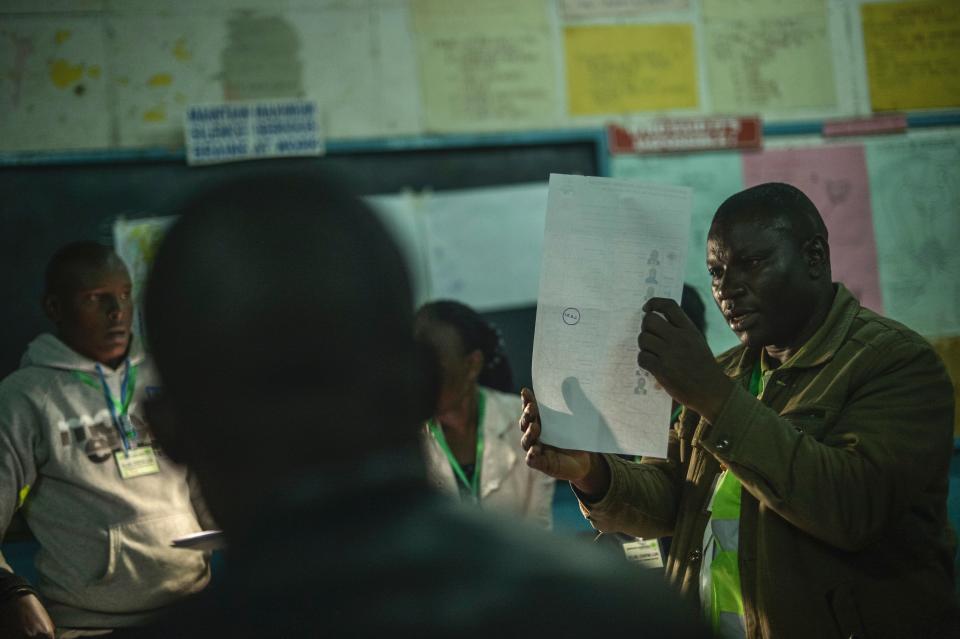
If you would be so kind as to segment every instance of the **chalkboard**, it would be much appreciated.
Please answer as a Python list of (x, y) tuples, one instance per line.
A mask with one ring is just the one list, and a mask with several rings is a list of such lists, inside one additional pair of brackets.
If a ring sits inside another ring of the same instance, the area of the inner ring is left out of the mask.
[[(179, 157), (160, 160), (111, 160), (108, 153), (107, 161), (9, 166), (0, 171), (0, 293), (3, 299), (3, 329), (0, 333), (0, 378), (15, 370), (27, 343), (41, 332), (52, 330), (40, 307), (45, 265), (56, 249), (71, 240), (90, 239), (111, 243), (113, 222), (120, 214), (130, 218), (172, 214), (184, 197), (200, 187), (228, 176), (251, 174), (263, 169), (263, 164), (254, 162), (188, 168)], [(589, 175), (600, 174), (600, 136), (588, 134), (510, 143), (435, 146), (431, 148), (399, 148), (395, 145), (359, 150), (335, 150), (321, 158), (270, 161), (269, 167), (323, 167), (359, 195), (396, 193), (406, 188), (444, 190), (546, 181), (550, 172)], [(494, 313), (506, 335), (517, 382), (528, 384), (533, 330), (533, 312), (526, 310)]]

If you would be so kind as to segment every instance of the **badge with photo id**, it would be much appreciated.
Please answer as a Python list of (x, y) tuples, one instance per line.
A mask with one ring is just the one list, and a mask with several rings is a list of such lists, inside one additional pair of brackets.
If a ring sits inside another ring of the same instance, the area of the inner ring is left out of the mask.
[(125, 451), (116, 451), (114, 455), (120, 475), (125, 480), (137, 477), (159, 473), (160, 470), (157, 458), (152, 446), (145, 446)]

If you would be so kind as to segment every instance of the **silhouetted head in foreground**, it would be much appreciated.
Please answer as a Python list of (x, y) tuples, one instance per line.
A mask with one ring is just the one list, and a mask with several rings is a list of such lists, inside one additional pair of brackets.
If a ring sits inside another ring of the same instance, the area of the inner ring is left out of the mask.
[(368, 207), (317, 174), (269, 174), (226, 181), (189, 199), (158, 251), (146, 294), (147, 333), (164, 386), (164, 400), (154, 408), (154, 430), (171, 456), (195, 469), (214, 514), (225, 528), (247, 516), (254, 499), (235, 495), (245, 491), (268, 492), (279, 478), (350, 461), (375, 452), (415, 445), (417, 427), (433, 403), (413, 340), (411, 294), (406, 268), (398, 249)]

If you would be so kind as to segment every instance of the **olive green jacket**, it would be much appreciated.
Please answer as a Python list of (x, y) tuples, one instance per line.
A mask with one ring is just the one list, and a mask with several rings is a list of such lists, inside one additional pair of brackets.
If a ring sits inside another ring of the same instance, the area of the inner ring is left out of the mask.
[(672, 428), (668, 460), (645, 458), (640, 465), (607, 455), (613, 478), (608, 493), (599, 502), (581, 504), (582, 511), (598, 530), (624, 532), (646, 538), (673, 535), (665, 576), (693, 603), (697, 602), (702, 541), (713, 484), (723, 463), (743, 484), (740, 526), (739, 564), (748, 638), (908, 637), (951, 636), (956, 610), (953, 587), (953, 535), (948, 525), (946, 510), (954, 406), (952, 385), (939, 358), (924, 339), (900, 324), (867, 310), (840, 284), (826, 322), (789, 362), (767, 374), (764, 392), (758, 401), (746, 388), (761, 351), (738, 346), (717, 358), (729, 376), (737, 382), (714, 425), (686, 409)]

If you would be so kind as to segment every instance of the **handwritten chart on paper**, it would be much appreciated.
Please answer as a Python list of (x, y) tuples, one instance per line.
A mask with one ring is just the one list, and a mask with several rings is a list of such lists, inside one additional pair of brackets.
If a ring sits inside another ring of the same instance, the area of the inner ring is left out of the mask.
[(568, 27), (564, 31), (569, 113), (573, 115), (594, 115), (640, 111), (694, 108), (698, 106), (697, 78), (692, 26), (688, 24), (645, 24), (641, 25), (609, 25)]
[(870, 192), (864, 149), (861, 145), (832, 146), (770, 150), (759, 153), (748, 153), (743, 156), (743, 170), (745, 187), (767, 182), (784, 182), (794, 185), (806, 194), (817, 207), (828, 229), (833, 279), (844, 283), (863, 305), (878, 312), (883, 312), (878, 270), (877, 250), (874, 234)]
[(960, 2), (900, 2), (889, 4), (866, 4), (861, 7), (865, 50), (872, 106), (874, 110), (895, 110), (960, 106), (960, 73), (957, 66), (960, 55)]
[(544, 3), (491, 0), (481, 3), (470, 0), (413, 0), (411, 7), (420, 68), (425, 127), (431, 131), (469, 131), (499, 129), (513, 129), (553, 123), (556, 110), (556, 88), (550, 20)]
[(708, 81), (714, 111), (737, 113), (759, 111), (780, 112), (806, 108), (831, 108), (837, 104), (833, 61), (829, 38), (827, 10), (825, 0), (808, 0), (786, 3), (773, 0), (704, 0), (703, 7)]
[(960, 243), (960, 190), (960, 135), (953, 133), (939, 133), (934, 135), (869, 141), (866, 146), (882, 287), (886, 314), (926, 336), (960, 335), (960, 253), (956, 248)]
[(544, 442), (559, 447), (602, 452), (666, 456), (671, 399), (650, 374), (637, 366), (637, 339), (643, 315), (642, 306), (652, 296), (680, 299), (690, 224), (691, 189), (609, 179), (555, 174), (550, 177), (543, 256), (533, 351), (533, 381), (540, 407)]
[(716, 355), (740, 343), (712, 299), (711, 282), (705, 263), (707, 235), (715, 212), (722, 202), (743, 188), (742, 163), (738, 152), (712, 152), (666, 156), (617, 156), (611, 159), (611, 174), (614, 178), (635, 180), (689, 187), (693, 190), (692, 217), (684, 280), (696, 290), (705, 306), (706, 336), (712, 350)]

